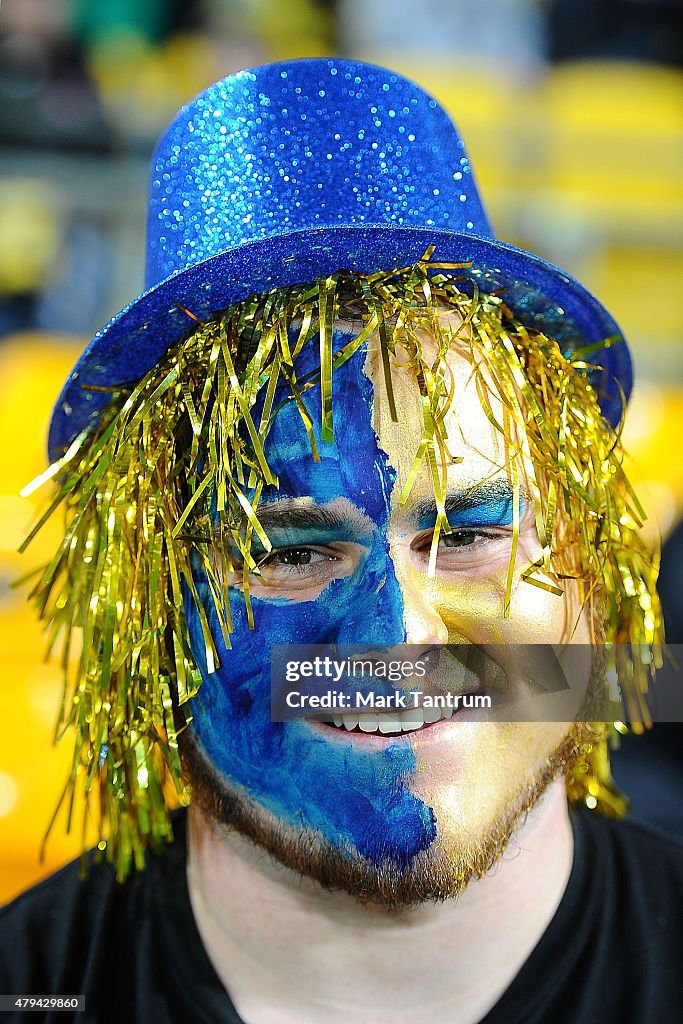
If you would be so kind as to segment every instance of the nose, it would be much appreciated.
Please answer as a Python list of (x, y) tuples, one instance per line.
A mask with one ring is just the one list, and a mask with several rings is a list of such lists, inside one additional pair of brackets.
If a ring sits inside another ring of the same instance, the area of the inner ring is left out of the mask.
[(446, 624), (431, 600), (430, 593), (421, 588), (416, 581), (405, 581), (403, 586), (404, 618), (406, 643), (416, 645), (447, 644), (449, 636)]

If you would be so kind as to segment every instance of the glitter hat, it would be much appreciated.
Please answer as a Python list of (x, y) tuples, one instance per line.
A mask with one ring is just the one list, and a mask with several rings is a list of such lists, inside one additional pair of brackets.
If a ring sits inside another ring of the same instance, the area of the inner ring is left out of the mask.
[(631, 360), (619, 328), (605, 308), (576, 280), (544, 259), (496, 239), (480, 200), (462, 140), (446, 112), (421, 88), (396, 73), (365, 63), (336, 59), (307, 59), (268, 65), (233, 75), (209, 87), (178, 113), (153, 155), (148, 220), (146, 291), (122, 310), (94, 337), (66, 382), (53, 413), (49, 439), (50, 456), (55, 460), (83, 429), (95, 421), (109, 398), (107, 389), (139, 379), (193, 326), (187, 311), (200, 320), (254, 293), (315, 279), (343, 269), (368, 273), (414, 264), (432, 244), (434, 262), (471, 264), (463, 273), (483, 291), (498, 293), (520, 321), (555, 337), (567, 354), (592, 345), (588, 360), (599, 367), (591, 373), (605, 417), (616, 426), (632, 384)]

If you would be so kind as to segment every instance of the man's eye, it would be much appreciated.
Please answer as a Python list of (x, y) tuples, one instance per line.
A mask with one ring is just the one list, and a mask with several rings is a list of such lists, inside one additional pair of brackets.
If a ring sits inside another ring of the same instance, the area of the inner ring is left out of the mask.
[(508, 532), (486, 530), (474, 527), (465, 529), (454, 529), (450, 534), (442, 533), (439, 538), (439, 543), (442, 548), (450, 549), (454, 549), (486, 544), (492, 541), (496, 541), (509, 538)]
[(334, 573), (336, 563), (340, 561), (341, 557), (328, 550), (321, 550), (307, 546), (294, 547), (275, 549), (258, 563), (258, 575), (264, 584), (272, 585), (277, 582), (293, 581), (297, 579), (310, 581), (324, 578)]
[[(450, 533), (440, 532), (438, 544), (437, 567), (444, 571), (470, 571), (492, 564), (498, 559), (508, 555), (511, 541), (511, 532), (503, 528), (490, 528), (474, 526), (453, 529)], [(430, 553), (433, 535), (425, 535), (415, 547), (421, 559), (426, 560)]]
[[(351, 576), (364, 556), (366, 546), (351, 542), (335, 542), (329, 545), (304, 544), (278, 547), (268, 553), (260, 552), (256, 557), (258, 566), (249, 573), (248, 587), (252, 595), (261, 599), (288, 597), (294, 600), (315, 600), (330, 583)], [(238, 564), (232, 567), (227, 578), (230, 586), (238, 590), (245, 590), (244, 567)]]
[(299, 548), (294, 548), (284, 549), (273, 552), (259, 563), (259, 568), (277, 565), (304, 566), (319, 562), (325, 558), (321, 553), (310, 548), (303, 547)]
[(472, 530), (456, 530), (449, 534), (443, 534), (440, 539), (442, 546), (449, 548), (463, 547), (473, 544), (482, 534)]

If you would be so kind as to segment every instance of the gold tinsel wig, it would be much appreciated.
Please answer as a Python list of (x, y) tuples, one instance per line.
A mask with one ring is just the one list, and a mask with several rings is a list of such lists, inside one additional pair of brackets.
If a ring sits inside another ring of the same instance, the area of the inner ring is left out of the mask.
[[(229, 587), (220, 568), (234, 551), (249, 612), (249, 575), (258, 570), (251, 552), (253, 534), (268, 551), (270, 545), (258, 517), (264, 489), (278, 486), (266, 455), (266, 439), (283, 400), (296, 403), (315, 460), (318, 456), (310, 409), (320, 409), (322, 442), (331, 441), (334, 371), (376, 332), (389, 408), (395, 412), (391, 375), (413, 373), (422, 397), (423, 433), (401, 501), (405, 501), (421, 465), (428, 466), (438, 510), (430, 563), (432, 570), (440, 531), (449, 531), (444, 509), (446, 467), (458, 454), (450, 450), (443, 419), (453, 397), (447, 355), (455, 339), (451, 309), (459, 314), (458, 338), (468, 346), (482, 406), (504, 437), (515, 498), (512, 552), (502, 615), (508, 614), (519, 525), (520, 466), (533, 500), (542, 556), (522, 571), (524, 583), (561, 594), (564, 578), (576, 579), (584, 605), (598, 606), (606, 643), (630, 720), (648, 720), (644, 695), (663, 633), (655, 588), (657, 565), (639, 534), (643, 514), (624, 474), (620, 436), (603, 418), (590, 378), (591, 352), (579, 350), (567, 358), (553, 339), (516, 322), (500, 297), (474, 292), (463, 267), (430, 263), (431, 250), (416, 265), (370, 275), (348, 272), (250, 297), (204, 323), (191, 319), (191, 332), (133, 387), (114, 391), (96, 430), (85, 431), (33, 486), (52, 478), (56, 493), (26, 542), (60, 506), (66, 529), (59, 549), (30, 594), (47, 628), (50, 649), (61, 640), (65, 687), (57, 733), (74, 732), (74, 760), (63, 797), (70, 806), (81, 791), (96, 824), (100, 846), (115, 863), (119, 879), (143, 863), (145, 847), (169, 837), (168, 790), (187, 800), (177, 736), (191, 718), (190, 702), (201, 680), (189, 643), (183, 600), (193, 600), (200, 616), (208, 671), (216, 664), (216, 647), (197, 593), (197, 569), (208, 583), (226, 644), (231, 632)], [(609, 726), (597, 726), (595, 747), (567, 780), (570, 797), (618, 813), (621, 800), (611, 787), (606, 746)], [(333, 325), (339, 317), (358, 325), (353, 340), (336, 350)], [(318, 370), (299, 376), (299, 354), (309, 345), (319, 348)], [(426, 330), (435, 341), (426, 353), (420, 340)]]

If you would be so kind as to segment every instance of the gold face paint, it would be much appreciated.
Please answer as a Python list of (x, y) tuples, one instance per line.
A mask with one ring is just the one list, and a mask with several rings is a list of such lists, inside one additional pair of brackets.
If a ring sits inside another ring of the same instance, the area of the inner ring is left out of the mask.
[[(207, 665), (215, 663), (216, 649), (196, 588), (197, 567), (205, 576), (225, 641), (230, 643), (230, 552), (237, 552), (246, 604), (253, 572), (252, 539), (269, 544), (258, 518), (263, 488), (278, 486), (263, 452), (282, 384), (299, 412), (315, 459), (319, 456), (304, 395), (313, 390), (325, 438), (330, 435), (334, 372), (375, 332), (378, 339), (378, 396), (384, 396), (391, 424), (405, 415), (395, 387), (404, 377), (409, 381), (420, 441), (402, 461), (401, 506), (430, 492), (436, 517), (419, 584), (427, 605), (442, 609), (447, 636), (461, 632), (465, 606), (497, 636), (526, 617), (529, 624), (549, 594), (570, 623), (585, 605), (585, 623), (601, 620), (608, 643), (653, 645), (662, 641), (661, 618), (655, 590), (657, 566), (638, 535), (641, 513), (623, 472), (619, 437), (602, 418), (582, 353), (566, 358), (554, 341), (513, 321), (500, 298), (463, 291), (463, 267), (429, 264), (430, 252), (414, 266), (370, 275), (344, 273), (248, 299), (194, 330), (131, 389), (116, 390), (94, 434), (83, 433), (44, 477), (58, 481), (48, 515), (63, 503), (66, 521), (64, 541), (30, 593), (49, 632), (51, 646), (63, 637), (66, 688), (58, 730), (71, 727), (75, 734), (74, 760), (64, 799), (80, 788), (99, 803), (99, 838), (121, 877), (142, 860), (146, 845), (170, 835), (164, 785), (168, 779), (185, 794), (176, 738), (200, 679), (189, 645), (182, 592), (187, 587), (200, 617)], [(470, 467), (473, 483), (502, 472), (513, 485), (515, 510), (507, 567), (502, 561), (491, 580), (475, 574), (457, 594), (437, 569), (440, 535), (450, 533), (445, 505), (449, 474), (458, 468), (459, 430), (468, 426), (462, 416), (452, 430), (448, 422), (456, 384), (448, 360), (457, 336), (468, 355), (473, 393), (493, 447)], [(604, 749), (598, 746), (569, 787), (573, 797), (611, 801)], [(643, 696), (653, 665), (623, 657), (616, 662), (633, 719), (647, 716)], [(334, 352), (331, 326), (338, 318), (360, 324), (352, 340)], [(297, 358), (304, 345), (320, 348), (320, 370), (298, 377)], [(537, 545), (526, 546), (527, 528), (519, 516), (522, 485), (529, 491)], [(68, 651), (80, 648), (81, 653), (75, 664), (68, 663)], [(444, 318), (441, 307), (449, 308), (456, 320)]]
[[(451, 536), (442, 530), (432, 574), (430, 568), (431, 535), (437, 514), (424, 512), (435, 505), (429, 467), (420, 467), (405, 503), (400, 501), (413, 467), (415, 448), (422, 422), (418, 383), (405, 373), (394, 373), (394, 396), (402, 417), (395, 423), (378, 384), (379, 363), (375, 349), (370, 348), (365, 370), (375, 384), (374, 426), (378, 441), (396, 472), (390, 528), (390, 553), (405, 605), (406, 641), (412, 644), (473, 644), (486, 651), (505, 673), (499, 698), (523, 695), (528, 677), (539, 679), (542, 666), (528, 663), (534, 656), (532, 648), (523, 645), (575, 645), (572, 679), (575, 689), (545, 697), (546, 722), (462, 720), (437, 735), (410, 734), (418, 769), (410, 790), (435, 811), (439, 847), (445, 855), (444, 865), (465, 864), (483, 837), (491, 836), (509, 808), (526, 799), (571, 733), (592, 676), (591, 626), (575, 580), (565, 580), (561, 594), (534, 586), (521, 579), (524, 570), (543, 556), (523, 455), (511, 455), (511, 439), (497, 430), (482, 407), (468, 347), (458, 340), (447, 357), (452, 386), (450, 403), (442, 421), (454, 459), (445, 469), (445, 498), (450, 507)], [(489, 410), (497, 422), (504, 420), (502, 402), (492, 394)], [(510, 507), (516, 479), (522, 484), (518, 518)], [(447, 677), (432, 683), (438, 691), (449, 688)], [(445, 326), (453, 326), (454, 314), (443, 311)], [(430, 351), (430, 339), (423, 339), (425, 355)]]

